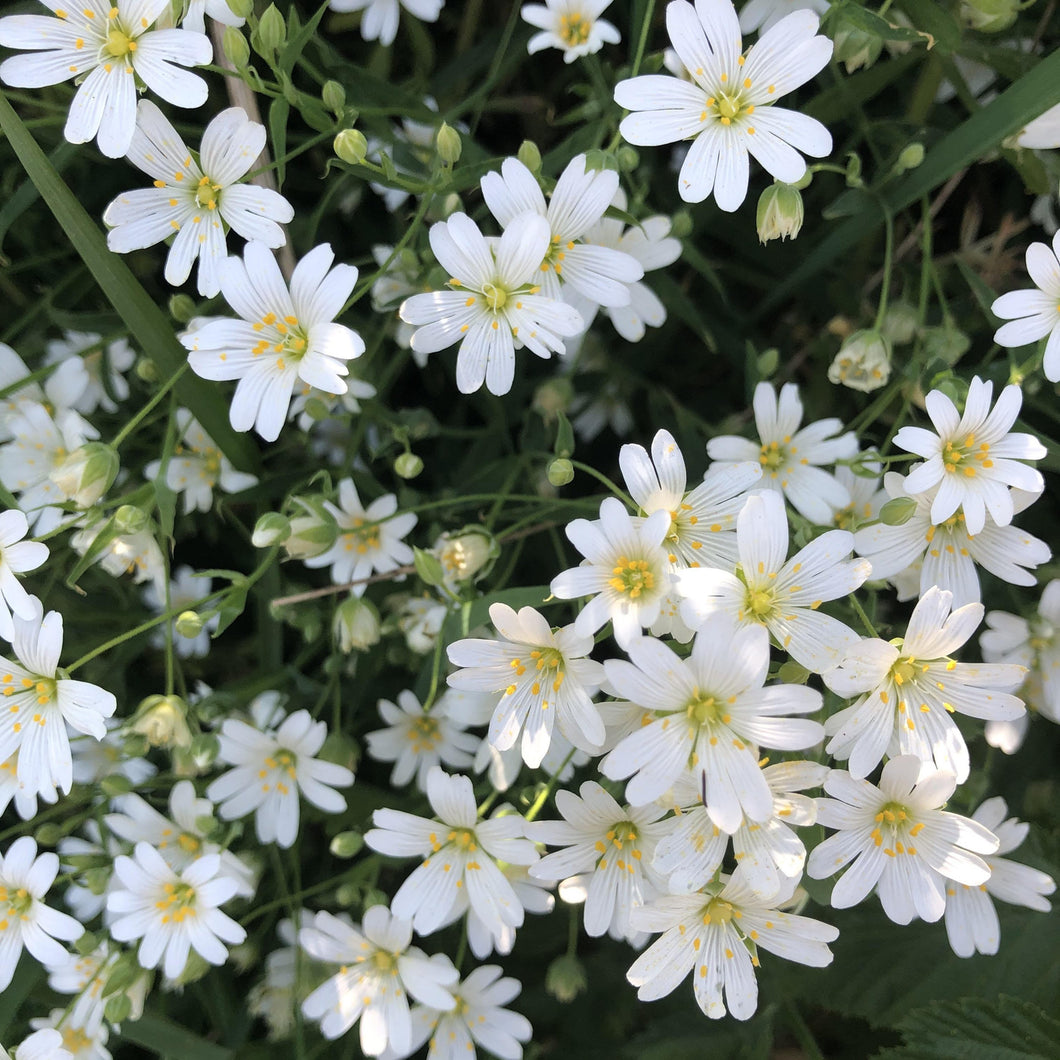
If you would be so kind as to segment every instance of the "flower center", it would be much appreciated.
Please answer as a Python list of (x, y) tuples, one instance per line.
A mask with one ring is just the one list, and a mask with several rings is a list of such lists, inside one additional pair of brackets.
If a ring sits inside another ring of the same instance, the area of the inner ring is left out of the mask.
[(412, 743), (414, 752), (430, 751), (441, 739), (437, 721), (429, 715), (424, 714), (416, 718), (412, 723), (409, 730), (408, 736)]
[(352, 527), (351, 532), (345, 535), (346, 551), (354, 550), (360, 555), (365, 555), (370, 550), (378, 550), (380, 546), (380, 534), (378, 524), (370, 523), (363, 517), (355, 517), (352, 521)]
[(473, 852), (477, 849), (476, 837), (474, 831), (467, 829), (452, 829), (447, 836), (447, 841), (461, 849)]
[(509, 292), (505, 289), (493, 283), (487, 283), (483, 285), (481, 293), (491, 311), (496, 313), (503, 309), (509, 298)]
[(35, 685), (35, 689), (37, 696), (37, 703), (40, 705), (45, 705), (51, 702), (55, 695), (56, 689), (56, 680), (43, 677), (39, 677)]
[(200, 838), (188, 832), (182, 832), (178, 837), (177, 842), (181, 849), (188, 854), (194, 854), (199, 852), (202, 846)]
[(731, 903), (715, 898), (705, 908), (703, 918), (703, 924), (726, 924), (732, 921), (734, 917), (738, 917), (739, 913)]
[(592, 21), (584, 16), (579, 12), (561, 16), (560, 20), (559, 37), (569, 46), (577, 46), (583, 44), (588, 40), (592, 26)]
[(376, 950), (371, 959), (375, 969), (382, 974), (396, 975), (398, 959), (395, 954), (382, 950)]
[[(876, 826), (870, 834), (876, 847), (882, 847), (885, 854), (891, 857), (902, 854), (916, 855), (917, 851), (915, 846), (907, 844), (909, 840), (916, 837), (924, 829), (924, 823), (915, 821), (912, 811), (906, 806), (896, 801), (890, 801), (881, 806), (875, 817)], [(885, 845), (885, 838), (892, 845)]]
[(169, 882), (163, 886), (164, 896), (155, 903), (155, 908), (163, 914), (161, 920), (162, 924), (181, 923), (187, 918), (195, 916), (194, 904), (196, 899), (195, 889), (189, 884), (182, 882), (175, 883)]
[(107, 54), (115, 58), (121, 58), (132, 52), (136, 51), (137, 47), (136, 41), (121, 29), (116, 27), (109, 30), (104, 47)]
[(788, 460), (788, 453), (785, 447), (775, 441), (761, 445), (760, 451), (759, 462), (764, 469), (775, 472), (786, 464)]
[[(743, 120), (753, 115), (755, 108), (753, 104), (746, 102), (743, 90), (751, 88), (751, 80), (745, 78), (742, 82), (742, 88), (738, 87), (735, 91), (722, 91), (715, 95), (708, 95), (705, 102), (706, 106), (700, 116), (700, 120), (706, 122), (712, 110), (719, 123), (728, 127), (734, 123), (745, 124)], [(755, 131), (753, 126), (747, 125), (745, 130), (751, 135)], [(726, 80), (728, 75), (722, 75)]]
[(699, 726), (708, 725), (719, 722), (726, 723), (730, 720), (730, 716), (725, 712), (723, 704), (714, 696), (701, 694), (697, 690), (694, 696), (687, 704), (685, 710), (687, 719)]
[(212, 183), (209, 177), (204, 175), (199, 181), (196, 192), (196, 201), (199, 206), (212, 211), (217, 208), (222, 185)]
[(11, 891), (4, 887), (0, 886), (0, 903), (6, 903), (8, 908), (4, 913), (0, 913), (0, 931), (8, 927), (8, 917), (13, 916), (22, 920), (27, 916), (34, 902), (33, 898), (25, 888), (21, 888)]
[(649, 569), (649, 563), (645, 560), (629, 559), (624, 556), (620, 556), (612, 570), (613, 576), (608, 583), (615, 591), (632, 599), (637, 599), (643, 592), (653, 590), (655, 583), (654, 573)]
[[(562, 652), (554, 648), (542, 648), (531, 651), (530, 656), (540, 676), (551, 683), (552, 690), (558, 693), (565, 679), (564, 658)], [(534, 682), (531, 690), (536, 696), (539, 692), (541, 685), (539, 680)]]
[(94, 1045), (94, 1041), (81, 1027), (68, 1027), (61, 1029), (63, 1048), (77, 1056), (84, 1050), (87, 1050)]
[(281, 319), (276, 313), (270, 312), (252, 324), (253, 330), (260, 333), (269, 328), (269, 336), (262, 336), (252, 350), (253, 356), (259, 356), (270, 351), (281, 356), (276, 365), (281, 371), (285, 368), (284, 357), (288, 357), (297, 362), (301, 360), (308, 348), (307, 333), (295, 315), (286, 315)]
[(990, 449), (989, 442), (976, 444), (975, 435), (970, 433), (962, 444), (949, 441), (945, 443), (942, 454), (945, 472), (952, 473), (959, 471), (969, 477), (974, 477), (977, 473), (978, 468), (989, 469), (995, 466), (989, 457)]
[(634, 847), (639, 835), (637, 827), (632, 821), (626, 820), (613, 824), (606, 833), (604, 838), (596, 841), (595, 848), (599, 855), (597, 867), (602, 870), (608, 867), (608, 855), (613, 851), (618, 853), (617, 868), (633, 872), (633, 864), (629, 859), (640, 861), (643, 853)]
[(917, 675), (919, 669), (914, 665), (915, 661), (914, 657), (902, 657), (891, 667), (891, 675), (895, 683), (900, 686), (913, 681)]
[(746, 596), (746, 608), (757, 620), (763, 620), (769, 616), (775, 608), (775, 598), (772, 590), (761, 588), (748, 588)]

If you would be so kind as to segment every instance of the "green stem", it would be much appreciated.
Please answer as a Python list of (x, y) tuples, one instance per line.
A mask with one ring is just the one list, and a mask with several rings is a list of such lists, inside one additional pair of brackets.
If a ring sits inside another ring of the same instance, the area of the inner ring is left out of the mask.
[(571, 461), (573, 467), (590, 475), (603, 484), (610, 492), (633, 510), (637, 510), (637, 505), (633, 502), (629, 495), (604, 474), (591, 466), (577, 461)]
[(640, 31), (638, 43), (631, 70), (631, 77), (637, 76), (645, 53), (648, 34), (654, 15), (655, 0), (648, 0)]
[(111, 443), (111, 448), (118, 449), (124, 440), (130, 436), (176, 384), (189, 367), (189, 363), (185, 361), (177, 369), (166, 382), (117, 434)]
[(888, 305), (893, 264), (894, 226), (893, 214), (881, 198), (880, 205), (885, 217), (885, 256), (879, 302), (874, 327), (877, 332), (881, 329)]
[(866, 629), (870, 637), (877, 638), (878, 634), (855, 594), (851, 593), (848, 598), (853, 608), (859, 617)]
[(787, 1000), (784, 1004), (784, 1009), (788, 1024), (799, 1043), (807, 1060), (825, 1060), (824, 1056), (804, 1018), (793, 1001)]
[(542, 789), (525, 816), (526, 822), (532, 822), (542, 810), (555, 787), (561, 775), (575, 754), (575, 748), (571, 748), (563, 761)]
[(443, 639), (440, 633), (436, 638), (435, 643), (431, 682), (427, 697), (423, 707), (424, 714), (429, 712), (437, 695), (442, 661)]

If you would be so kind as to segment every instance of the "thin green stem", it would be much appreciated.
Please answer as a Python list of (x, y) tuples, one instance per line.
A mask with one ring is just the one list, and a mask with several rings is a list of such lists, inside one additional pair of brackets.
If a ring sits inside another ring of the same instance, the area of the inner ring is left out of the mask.
[(848, 598), (853, 608), (859, 617), (870, 637), (877, 639), (878, 635), (872, 623), (855, 594), (851, 593)]
[(177, 383), (190, 366), (185, 360), (155, 394), (125, 425), (112, 440), (111, 447), (117, 449), (131, 435)]
[(640, 32), (636, 51), (631, 70), (631, 77), (637, 76), (646, 50), (646, 46), (649, 30), (654, 16), (655, 0), (648, 0)]
[(526, 821), (533, 821), (543, 808), (555, 787), (561, 775), (575, 754), (575, 747), (571, 749), (557, 769), (549, 778), (525, 816)]
[(880, 204), (885, 220), (885, 255), (882, 280), (879, 300), (874, 327), (878, 332), (881, 328), (887, 311), (893, 267), (894, 235), (894, 222), (892, 212), (881, 199)]
[(589, 465), (576, 461), (570, 461), (576, 469), (583, 471), (595, 478), (605, 486), (612, 494), (620, 499), (632, 509), (636, 510), (637, 506), (626, 492), (619, 487), (609, 478), (601, 472)]

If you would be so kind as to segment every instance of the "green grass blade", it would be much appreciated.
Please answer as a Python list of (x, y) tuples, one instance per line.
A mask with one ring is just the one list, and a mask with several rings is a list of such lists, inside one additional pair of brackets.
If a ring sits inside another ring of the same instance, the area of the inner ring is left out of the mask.
[(231, 1050), (207, 1041), (171, 1021), (148, 1012), (138, 1021), (123, 1020), (120, 1038), (124, 1041), (138, 1045), (156, 1055), (174, 1060), (231, 1060), (233, 1054)]

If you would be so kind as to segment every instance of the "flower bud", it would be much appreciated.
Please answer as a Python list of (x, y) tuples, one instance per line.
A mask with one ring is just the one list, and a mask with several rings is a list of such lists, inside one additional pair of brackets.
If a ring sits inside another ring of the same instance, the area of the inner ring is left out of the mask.
[[(206, 768), (215, 761), (220, 750), (220, 742), (218, 736), (211, 732), (201, 732), (192, 739), (189, 752), (200, 768)], [(210, 832), (213, 827), (208, 828), (200, 826), (201, 831)]]
[(245, 21), (253, 13), (254, 5), (253, 0), (226, 0), (227, 5), (233, 14)]
[(177, 633), (182, 637), (188, 639), (194, 639), (202, 632), (204, 625), (202, 617), (193, 610), (186, 610), (177, 616), (174, 626)]
[(333, 151), (341, 160), (352, 165), (357, 165), (363, 163), (367, 154), (367, 141), (363, 133), (356, 129), (346, 129), (337, 134), (333, 142)]
[(303, 513), (290, 520), (290, 535), (284, 542), (284, 548), (290, 557), (296, 559), (307, 559), (324, 553), (333, 545), (339, 534), (339, 528), (333, 516), (324, 506), (324, 498), (318, 494), (310, 496), (294, 498), (294, 503)]
[(125, 758), (136, 758), (141, 757), (148, 753), (150, 746), (147, 741), (142, 735), (137, 734), (128, 736), (123, 740), (122, 747), (122, 753)]
[(574, 468), (572, 463), (569, 459), (561, 458), (553, 461), (548, 466), (547, 475), (548, 481), (552, 486), (559, 487), (569, 484), (574, 479)]
[(917, 503), (914, 499), (907, 497), (898, 497), (890, 500), (881, 507), (879, 518), (882, 523), (889, 526), (901, 526), (908, 522), (916, 512)]
[(149, 514), (136, 505), (126, 504), (120, 506), (115, 513), (114, 519), (117, 530), (122, 534), (132, 534), (140, 532), (146, 528), (149, 522)]
[(49, 475), (66, 499), (72, 501), (81, 509), (92, 507), (107, 491), (117, 475), (120, 465), (117, 452), (109, 446), (100, 442), (87, 442), (64, 459)]
[(459, 160), (462, 152), (462, 144), (460, 134), (447, 123), (443, 122), (436, 135), (436, 149), (440, 158), (446, 165), (451, 166)]
[(804, 684), (807, 682), (810, 672), (807, 668), (798, 663), (793, 660), (789, 659), (780, 666), (777, 676), (782, 683), (789, 684)]
[(419, 456), (411, 452), (404, 452), (395, 459), (393, 467), (395, 474), (404, 479), (413, 479), (423, 471), (424, 463)]
[(445, 534), (436, 542), (433, 550), (441, 563), (447, 580), (451, 582), (465, 581), (482, 575), (498, 556), (500, 550), (495, 538), (483, 527), (474, 526), (466, 528), (458, 532)]
[(237, 28), (233, 26), (226, 26), (222, 37), (222, 48), (225, 56), (236, 70), (243, 70), (248, 66), (250, 58), (250, 46), (243, 33)]
[(846, 71), (849, 75), (861, 68), (872, 66), (882, 53), (883, 43), (881, 38), (864, 30), (840, 17), (840, 27), (834, 32), (834, 58), (845, 65)]
[(445, 572), (441, 560), (432, 552), (414, 546), (414, 564), (417, 574), (427, 585), (440, 586), (445, 583)]
[(123, 774), (115, 773), (102, 778), (100, 782), (100, 788), (107, 795), (111, 797), (115, 797), (126, 794), (132, 791), (134, 787), (133, 782)]
[(939, 358), (952, 368), (971, 346), (970, 338), (949, 322), (943, 325), (925, 329), (923, 339), (924, 352), (928, 360), (932, 358)]
[(332, 622), (332, 633), (342, 652), (347, 654), (353, 651), (364, 651), (379, 642), (381, 635), (381, 626), (379, 614), (374, 605), (362, 598), (351, 596), (337, 607)]
[(691, 214), (686, 210), (679, 210), (671, 218), (670, 234), (673, 238), (681, 240), (686, 238), (691, 235), (693, 228)]
[(895, 302), (887, 309), (880, 329), (885, 338), (894, 346), (907, 344), (915, 338), (918, 329), (919, 319), (916, 307), (907, 302)]
[(274, 4), (270, 4), (259, 20), (256, 36), (255, 50), (266, 60), (271, 60), (276, 52), (286, 42), (286, 26), (283, 16)]
[(569, 378), (565, 376), (556, 376), (537, 386), (532, 401), (532, 408), (542, 416), (546, 423), (552, 423), (559, 413), (566, 413), (570, 406), (573, 396), (573, 386)]
[(768, 379), (776, 372), (779, 365), (780, 354), (778, 349), (774, 347), (764, 351), (757, 357), (756, 366), (760, 379)]
[(333, 856), (344, 859), (352, 858), (363, 848), (364, 842), (362, 834), (356, 831), (348, 831), (337, 834), (332, 840), (329, 849)]
[(192, 742), (192, 735), (187, 720), (187, 706), (179, 696), (152, 695), (142, 700), (129, 727), (129, 731), (143, 735), (151, 746), (167, 748), (189, 748)]
[(1022, 6), (1021, 0), (961, 0), (960, 9), (960, 18), (972, 29), (986, 33), (999, 33), (1009, 28), (1015, 21)]
[(575, 954), (564, 954), (553, 960), (546, 971), (545, 984), (546, 991), (562, 1003), (570, 1003), (587, 988), (587, 977), (584, 967)]
[(520, 146), (517, 153), (517, 159), (525, 165), (531, 172), (536, 174), (540, 171), (542, 162), (540, 152), (536, 144), (532, 141), (528, 140), (524, 140)]
[(104, 1015), (107, 1021), (113, 1024), (119, 1024), (130, 1017), (132, 1009), (132, 1002), (126, 994), (120, 993), (107, 998), (104, 1007)]
[(907, 145), (900, 153), (898, 157), (898, 167), (902, 172), (916, 168), (923, 162), (925, 155), (925, 150), (923, 144), (915, 142)]
[(251, 541), (252, 545), (257, 548), (262, 548), (285, 542), (291, 534), (291, 522), (280, 513), (270, 512), (263, 515), (258, 519), (253, 531)]
[(763, 191), (759, 199), (756, 217), (757, 229), (760, 242), (764, 244), (773, 239), (794, 239), (801, 229), (804, 218), (804, 207), (801, 193), (793, 186), (777, 181)]
[(186, 324), (197, 314), (197, 308), (193, 299), (185, 293), (178, 293), (171, 296), (168, 303), (169, 314), (179, 323)]
[(332, 410), (324, 400), (316, 396), (309, 398), (306, 402), (303, 410), (308, 417), (315, 422), (323, 421), (331, 416)]
[(632, 147), (628, 145), (622, 145), (617, 149), (616, 156), (619, 170), (623, 172), (631, 172), (636, 169), (639, 164), (640, 158), (639, 153)]
[(341, 117), (344, 111), (346, 99), (346, 93), (344, 88), (338, 81), (330, 80), (323, 85), (321, 96), (324, 105), (338, 117)]
[(64, 830), (58, 825), (52, 822), (46, 822), (38, 827), (34, 833), (34, 838), (39, 847), (53, 847), (64, 837)]
[(888, 381), (891, 370), (891, 344), (878, 330), (864, 329), (853, 333), (845, 340), (828, 370), (828, 380), (834, 384), (840, 384), (861, 392), (869, 392), (884, 386)]
[(158, 366), (154, 361), (146, 357), (142, 357), (137, 360), (134, 370), (137, 376), (141, 381), (150, 384), (156, 383), (160, 377)]

